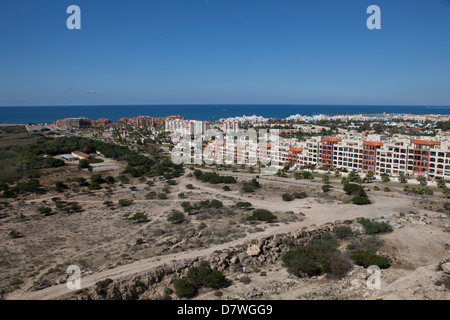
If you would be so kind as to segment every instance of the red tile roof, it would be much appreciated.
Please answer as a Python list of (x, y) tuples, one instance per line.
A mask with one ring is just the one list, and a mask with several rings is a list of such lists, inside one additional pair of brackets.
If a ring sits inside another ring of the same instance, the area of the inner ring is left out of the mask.
[(90, 156), (87, 154), (80, 151), (73, 151), (72, 154), (77, 156), (85, 158), (89, 158)]
[(412, 142), (413, 144), (426, 145), (441, 145), (441, 142), (436, 141), (420, 140), (413, 140)]
[(339, 138), (325, 137), (324, 137), (323, 136), (322, 141), (335, 142), (340, 142), (343, 140)]
[(372, 146), (383, 146), (383, 142), (366, 141), (365, 141), (364, 140), (363, 145)]

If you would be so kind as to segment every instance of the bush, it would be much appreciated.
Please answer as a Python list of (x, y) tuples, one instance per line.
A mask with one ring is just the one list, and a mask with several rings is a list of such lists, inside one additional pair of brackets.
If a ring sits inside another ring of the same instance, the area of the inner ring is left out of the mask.
[(174, 223), (180, 223), (184, 221), (185, 219), (183, 213), (177, 210), (173, 210), (171, 215), (167, 218), (168, 221)]
[(225, 278), (221, 272), (217, 270), (212, 270), (208, 262), (202, 261), (199, 267), (193, 267), (189, 269), (186, 276), (188, 280), (192, 283), (194, 287), (199, 288), (202, 286), (205, 286), (216, 289), (220, 288), (225, 283)]
[(290, 194), (283, 194), (282, 197), (283, 201), (291, 201), (295, 198)]
[(245, 284), (247, 284), (251, 283), (251, 279), (247, 276), (244, 276), (240, 278), (239, 281)]
[(351, 262), (348, 257), (349, 256), (344, 255), (337, 251), (331, 253), (329, 260), (329, 271), (333, 277), (341, 278), (344, 277), (353, 267), (352, 263)]
[(365, 197), (367, 196), (365, 191), (364, 188), (356, 184), (348, 183), (344, 185), (344, 191), (349, 195), (351, 195), (361, 197)]
[(9, 233), (9, 236), (12, 238), (17, 238), (22, 237), (22, 236), (21, 232), (15, 230), (11, 230)]
[(170, 179), (171, 180), (167, 180), (166, 183), (169, 185), (175, 185), (178, 183), (174, 180)]
[(231, 189), (228, 185), (224, 185), (226, 186), (223, 186), (223, 190), (226, 191), (231, 191)]
[(179, 198), (183, 199), (187, 197), (184, 193), (179, 193), (178, 196)]
[(306, 192), (294, 192), (293, 195), (294, 198), (298, 199), (302, 199), (307, 197), (308, 196)]
[(118, 202), (119, 205), (123, 207), (130, 206), (133, 202), (133, 200), (129, 199), (120, 199)]
[(372, 265), (376, 265), (382, 269), (384, 268), (388, 268), (390, 265), (389, 258), (385, 256), (378, 255), (364, 251), (358, 251), (354, 253), (349, 257), (354, 261), (356, 265), (362, 266), (366, 268)]
[(252, 206), (253, 205), (249, 202), (239, 202), (235, 205), (238, 207), (243, 208), (247, 208)]
[(357, 218), (357, 222), (363, 225), (367, 234), (374, 234), (390, 232), (393, 230), (391, 226), (388, 223), (384, 222), (375, 222), (368, 219), (363, 218), (359, 218), (358, 220)]
[(166, 193), (162, 193), (158, 194), (158, 199), (164, 200), (168, 198)]
[(60, 192), (64, 192), (62, 191), (68, 188), (68, 186), (63, 183), (64, 182), (59, 181), (55, 183), (55, 191)]
[(326, 193), (330, 191), (332, 188), (332, 186), (330, 185), (323, 185), (322, 187), (322, 191)]
[(371, 202), (369, 198), (361, 196), (356, 196), (351, 199), (352, 203), (358, 205), (367, 205), (371, 204)]
[(194, 189), (194, 186), (191, 184), (187, 184), (186, 187), (188, 189)]
[(205, 276), (203, 280), (204, 285), (210, 288), (217, 289), (223, 286), (225, 279), (224, 275), (218, 270), (212, 270), (212, 272)]
[(265, 209), (258, 209), (252, 212), (254, 213), (246, 219), (252, 221), (254, 220), (265, 221), (269, 222), (277, 219), (277, 218), (274, 214), (269, 211)]
[(221, 201), (214, 199), (210, 202), (210, 206), (214, 208), (219, 208), (223, 206), (223, 203)]
[(322, 238), (314, 241), (310, 247), (301, 247), (296, 250), (287, 252), (282, 258), (283, 263), (288, 269), (288, 271), (300, 277), (307, 276), (315, 276), (327, 272), (331, 272), (330, 262), (335, 258), (336, 254), (332, 255), (336, 250), (337, 246), (337, 240), (328, 233), (325, 233)]
[(353, 236), (354, 234), (350, 226), (337, 226), (335, 228), (334, 226), (333, 232), (336, 236), (337, 238), (342, 239), (348, 238)]
[(259, 183), (256, 179), (253, 179), (249, 182), (244, 182), (243, 187), (242, 185), (242, 190), (245, 192), (253, 192), (257, 189), (261, 187)]
[(137, 212), (139, 213), (135, 213), (130, 219), (135, 221), (139, 223), (139, 222), (143, 222), (148, 220), (148, 216), (142, 212)]
[(155, 199), (157, 197), (157, 193), (154, 191), (152, 191), (147, 194), (145, 196), (146, 199)]
[(184, 279), (178, 279), (174, 281), (174, 285), (175, 293), (180, 297), (191, 297), (195, 295), (196, 291), (196, 290), (193, 284), (186, 279), (182, 278)]
[(51, 213), (52, 211), (52, 209), (48, 207), (42, 207), (38, 209), (38, 212), (41, 214), (47, 215)]

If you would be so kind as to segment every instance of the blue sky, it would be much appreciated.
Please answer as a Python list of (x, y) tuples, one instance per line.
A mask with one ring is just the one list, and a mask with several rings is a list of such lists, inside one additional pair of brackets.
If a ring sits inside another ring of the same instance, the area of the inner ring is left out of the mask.
[[(0, 106), (39, 105), (150, 104), (305, 104), (432, 105), (450, 106), (450, 0), (183, 0), (112, 1), (80, 0), (0, 0)], [(367, 7), (374, 4), (381, 7), (382, 30), (370, 30), (366, 28)], [(81, 30), (68, 30), (66, 9), (71, 3), (81, 7)]]

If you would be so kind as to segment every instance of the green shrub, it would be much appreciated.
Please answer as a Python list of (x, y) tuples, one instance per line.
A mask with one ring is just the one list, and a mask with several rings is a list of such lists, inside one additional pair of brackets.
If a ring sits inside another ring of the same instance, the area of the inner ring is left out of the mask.
[(356, 184), (348, 183), (344, 185), (344, 191), (349, 195), (351, 195), (361, 197), (365, 197), (367, 196), (365, 191), (364, 188)]
[(290, 194), (283, 194), (282, 197), (283, 201), (291, 201), (295, 198)]
[(231, 191), (231, 189), (228, 185), (224, 185), (226, 186), (223, 186), (223, 190), (226, 191)]
[(391, 226), (391, 225), (385, 222), (375, 222), (365, 218), (360, 218), (356, 220), (358, 221), (357, 222), (363, 225), (367, 234), (374, 234), (390, 232), (393, 230)]
[(364, 196), (356, 196), (351, 199), (352, 203), (358, 205), (367, 205), (371, 204), (371, 203), (370, 199)]
[[(343, 269), (349, 270), (348, 263), (342, 262), (346, 259), (340, 257), (340, 253), (336, 251), (338, 243), (336, 239), (332, 237), (330, 233), (324, 233), (320, 239), (315, 239), (310, 247), (301, 247), (296, 250), (287, 252), (282, 258), (283, 263), (288, 269), (288, 271), (300, 277), (307, 276), (314, 276), (333, 271), (340, 275), (343, 273)], [(337, 262), (334, 266), (332, 261), (337, 259), (338, 256), (342, 261), (339, 266)]]
[(252, 206), (253, 205), (249, 202), (239, 202), (235, 205), (238, 207), (243, 208), (247, 208)]
[(221, 201), (214, 199), (210, 202), (210, 206), (214, 208), (219, 208), (223, 206), (223, 203)]
[(294, 192), (293, 195), (294, 198), (298, 199), (302, 199), (307, 197), (308, 196), (306, 192)]
[(168, 198), (166, 193), (162, 193), (158, 194), (158, 199), (164, 200)]
[(148, 199), (155, 199), (157, 197), (157, 193), (154, 191), (149, 192), (148, 194), (146, 194), (145, 198)]
[(170, 179), (165, 182), (169, 185), (175, 185), (178, 183), (174, 180)]
[(353, 236), (354, 234), (350, 226), (337, 226), (335, 228), (334, 226), (333, 232), (336, 236), (337, 238), (342, 239), (348, 238)]
[(143, 222), (148, 220), (148, 216), (142, 212), (137, 212), (139, 213), (135, 213), (130, 219), (135, 221), (138, 222)]
[(332, 186), (327, 184), (322, 186), (322, 191), (326, 193), (330, 191), (332, 188)]
[(375, 265), (383, 269), (383, 268), (387, 268), (390, 266), (389, 259), (388, 257), (374, 254), (366, 251), (355, 251), (350, 257), (354, 262), (357, 265), (362, 266), (366, 268), (372, 265)]
[(194, 296), (196, 292), (196, 288), (194, 286), (191, 282), (184, 278), (183, 279), (179, 279), (175, 280), (173, 286), (174, 284), (175, 293), (180, 297), (186, 297), (186, 298)]
[(273, 213), (265, 209), (258, 209), (254, 211), (253, 211), (252, 215), (247, 218), (247, 220), (251, 221), (255, 220), (264, 221), (268, 222), (276, 220), (277, 218)]
[(183, 213), (177, 210), (173, 210), (171, 215), (167, 218), (168, 221), (174, 223), (180, 223), (184, 221), (185, 219)]
[(225, 283), (225, 278), (221, 271), (211, 269), (210, 264), (206, 261), (202, 261), (199, 267), (193, 267), (188, 270), (186, 277), (189, 281), (194, 287), (199, 288), (202, 286), (205, 286), (216, 289), (220, 288)]
[(120, 199), (118, 202), (119, 205), (123, 207), (130, 206), (133, 202), (133, 200), (129, 199)]
[(38, 212), (41, 214), (47, 215), (52, 212), (52, 209), (48, 207), (42, 207), (38, 209)]

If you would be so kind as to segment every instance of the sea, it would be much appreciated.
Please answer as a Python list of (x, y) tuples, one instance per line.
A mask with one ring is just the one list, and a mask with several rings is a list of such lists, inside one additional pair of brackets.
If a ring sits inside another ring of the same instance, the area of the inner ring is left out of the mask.
[(240, 105), (236, 104), (230, 105), (192, 105), (109, 105), (77, 106), (28, 106), (0, 107), (0, 124), (51, 123), (56, 120), (69, 117), (85, 117), (94, 120), (101, 118), (109, 118), (114, 122), (123, 117), (135, 117), (142, 115), (157, 117), (163, 117), (171, 115), (180, 115), (189, 120), (216, 121), (222, 118), (257, 115), (267, 118), (277, 118), (281, 119), (295, 114), (308, 115), (346, 115), (360, 114), (371, 115), (387, 113), (425, 114), (431, 114), (450, 115), (450, 106), (384, 106), (366, 105), (362, 106), (354, 105), (271, 105), (250, 104)]

